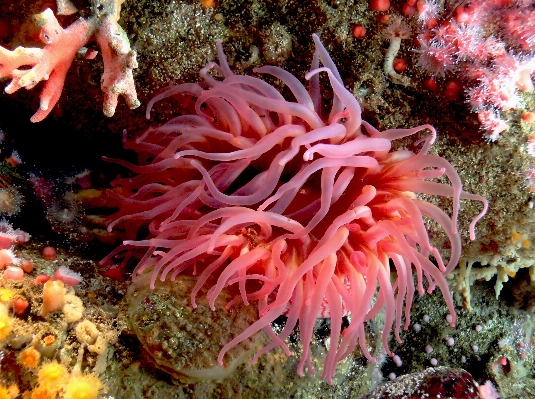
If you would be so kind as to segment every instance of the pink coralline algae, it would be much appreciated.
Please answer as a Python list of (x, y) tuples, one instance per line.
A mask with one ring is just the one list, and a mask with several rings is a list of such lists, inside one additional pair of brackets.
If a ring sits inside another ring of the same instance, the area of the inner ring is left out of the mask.
[[(210, 63), (200, 71), (205, 82), (171, 85), (149, 102), (147, 117), (155, 102), (174, 96), (188, 112), (125, 143), (125, 147), (138, 152), (140, 166), (114, 159), (138, 175), (113, 181), (123, 206), (112, 218), (109, 230), (120, 224), (133, 239), (148, 230), (148, 239), (126, 241), (101, 262), (105, 265), (125, 265), (130, 258), (139, 259), (132, 278), (151, 272), (151, 287), (157, 279), (177, 279), (181, 273), (193, 273), (199, 279), (191, 294), (192, 307), (196, 306), (196, 295), (205, 284), (211, 286), (208, 296), (211, 307), (224, 287), (236, 287), (236, 297), (228, 304), (257, 302), (260, 318), (221, 349), (218, 360), (221, 365), (228, 350), (263, 329), (273, 341), (257, 353), (253, 360), (279, 345), (290, 355), (285, 340), (298, 324), (303, 347), (297, 374), (303, 375), (305, 367), (313, 374), (310, 345), (316, 318), (331, 317), (330, 347), (326, 356), (322, 378), (331, 383), (337, 364), (358, 346), (369, 360), (374, 360), (366, 346), (364, 324), (385, 309), (382, 343), (389, 354), (388, 339), (392, 328), (399, 343), (403, 316), (405, 330), (408, 326), (415, 287), (423, 295), (425, 278), (430, 293), (438, 284), (455, 324), (455, 309), (445, 278), (459, 262), (461, 243), (457, 228), (460, 199), (481, 201), (483, 210), (470, 224), (470, 238), (475, 238), (475, 223), (486, 213), (487, 203), (483, 197), (463, 191), (459, 175), (447, 160), (428, 153), (437, 133), (431, 125), (379, 131), (361, 118), (361, 105), (344, 86), (336, 66), (315, 34), (315, 51), (310, 72), (306, 75), (308, 90), (291, 73), (270, 65), (255, 69), (255, 73), (275, 77), (285, 84), (295, 100), (288, 100), (271, 85), (256, 77), (235, 75), (229, 68), (220, 42), (218, 46), (219, 64)], [(449, 262), (445, 265), (438, 250), (430, 244), (423, 217), (434, 219), (443, 228), (451, 244)], [(436, 206), (417, 198), (416, 192), (452, 198), (453, 208), (451, 217)], [(414, 145), (419, 151), (391, 150), (394, 140), (418, 135)], [(329, 96), (320, 85), (320, 73), (327, 77), (333, 92), (329, 108), (321, 102)], [(270, 324), (284, 314), (287, 318), (285, 327), (276, 335)], [(341, 331), (343, 314), (351, 314), (349, 327)], [(436, 181), (446, 175), (452, 185)], [(431, 262), (428, 255), (433, 255), (437, 264)]]

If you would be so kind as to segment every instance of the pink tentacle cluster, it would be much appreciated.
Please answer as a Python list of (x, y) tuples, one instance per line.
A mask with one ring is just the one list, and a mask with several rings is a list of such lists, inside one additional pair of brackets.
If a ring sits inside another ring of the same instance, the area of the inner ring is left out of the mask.
[[(369, 360), (374, 360), (365, 344), (364, 324), (385, 308), (383, 345), (390, 355), (388, 340), (391, 329), (400, 343), (400, 328), (408, 329), (415, 288), (423, 295), (425, 278), (430, 293), (438, 284), (455, 323), (454, 305), (445, 277), (458, 264), (462, 243), (456, 230), (460, 199), (481, 201), (483, 208), (470, 227), (471, 239), (475, 237), (474, 225), (488, 210), (485, 198), (463, 191), (458, 173), (445, 159), (427, 153), (437, 134), (432, 126), (379, 131), (361, 119), (360, 104), (344, 86), (334, 63), (315, 34), (316, 49), (311, 70), (306, 77), (310, 82), (308, 91), (294, 76), (274, 66), (258, 68), (256, 72), (274, 76), (286, 84), (297, 101), (288, 101), (269, 84), (255, 77), (233, 75), (218, 41), (219, 65), (211, 62), (201, 73), (205, 83), (173, 85), (161, 92), (149, 105), (148, 116), (154, 103), (172, 95), (191, 107), (188, 113), (150, 130), (125, 146), (139, 152), (139, 166), (116, 160), (139, 174), (113, 182), (123, 190), (122, 205), (108, 228), (121, 224), (132, 237), (103, 260), (104, 265), (122, 257), (124, 263), (133, 257), (140, 258), (133, 274), (152, 273), (151, 285), (193, 270), (199, 277), (191, 296), (192, 306), (202, 286), (209, 285), (208, 296), (211, 308), (223, 288), (236, 288), (236, 297), (228, 306), (238, 301), (258, 303), (259, 319), (222, 348), (218, 360), (221, 365), (228, 350), (263, 329), (273, 341), (258, 352), (253, 360), (279, 345), (290, 355), (285, 340), (299, 323), (303, 351), (297, 372), (302, 376), (305, 367), (314, 374), (309, 347), (316, 317), (331, 317), (331, 337), (322, 377), (331, 383), (337, 364), (358, 346)], [(451, 243), (450, 259), (445, 266), (439, 251), (430, 243), (422, 216), (433, 219), (444, 229)], [(323, 114), (318, 76), (326, 72), (335, 97), (328, 115)], [(415, 192), (453, 198), (452, 217), (436, 206), (418, 199)], [(391, 150), (391, 141), (429, 131), (419, 141), (420, 151)], [(269, 325), (283, 314), (288, 318), (279, 335)], [(141, 241), (135, 236), (147, 225), (151, 236)], [(342, 316), (351, 314), (350, 326), (341, 332)], [(432, 181), (446, 174), (452, 185)], [(437, 261), (437, 266), (428, 259), (431, 253)]]

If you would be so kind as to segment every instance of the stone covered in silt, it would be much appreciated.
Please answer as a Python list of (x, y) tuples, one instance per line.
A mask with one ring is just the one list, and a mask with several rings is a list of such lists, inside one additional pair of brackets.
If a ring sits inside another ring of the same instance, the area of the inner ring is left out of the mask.
[(130, 324), (143, 347), (160, 369), (183, 381), (213, 379), (220, 379), (231, 375), (238, 366), (251, 359), (261, 345), (267, 343), (264, 334), (256, 334), (252, 340), (248, 340), (231, 349), (224, 357), (224, 367), (217, 364), (217, 356), (222, 347), (258, 319), (258, 308), (252, 305), (244, 306), (240, 300), (229, 309), (225, 309), (226, 304), (233, 299), (236, 293), (224, 289), (215, 302), (215, 311), (210, 310), (205, 290), (201, 290), (196, 298), (197, 308), (193, 309), (189, 295), (198, 279), (187, 276), (178, 276), (176, 281), (156, 282), (154, 291), (149, 288), (150, 272), (141, 276), (129, 287), (127, 297), (129, 310), (128, 315)]

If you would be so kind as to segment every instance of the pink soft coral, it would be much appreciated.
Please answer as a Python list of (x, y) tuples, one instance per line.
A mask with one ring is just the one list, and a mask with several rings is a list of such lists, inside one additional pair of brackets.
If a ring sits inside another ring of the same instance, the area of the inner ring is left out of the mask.
[[(475, 238), (474, 225), (487, 209), (485, 198), (465, 192), (455, 168), (442, 158), (428, 153), (437, 133), (431, 125), (379, 131), (361, 118), (360, 104), (344, 86), (336, 66), (315, 34), (316, 47), (307, 90), (292, 74), (271, 65), (254, 70), (278, 78), (288, 87), (296, 101), (287, 101), (275, 88), (259, 78), (233, 74), (218, 42), (219, 64), (211, 63), (200, 72), (205, 83), (172, 85), (152, 100), (147, 115), (156, 101), (172, 96), (191, 106), (191, 114), (181, 115), (125, 144), (139, 153), (141, 167), (115, 159), (139, 175), (115, 181), (125, 195), (119, 198), (123, 204), (108, 228), (121, 224), (133, 238), (147, 225), (151, 235), (145, 240), (127, 240), (101, 263), (110, 265), (118, 258), (140, 258), (133, 275), (150, 272), (152, 288), (156, 280), (174, 279), (190, 270), (199, 277), (191, 296), (192, 306), (202, 285), (213, 285), (208, 294), (212, 309), (219, 293), (226, 286), (236, 287), (237, 297), (231, 302), (258, 303), (259, 319), (222, 348), (218, 360), (221, 365), (226, 351), (263, 329), (273, 341), (257, 353), (256, 357), (279, 345), (290, 355), (285, 340), (299, 323), (303, 351), (297, 372), (302, 376), (305, 366), (313, 373), (310, 344), (316, 318), (331, 317), (330, 347), (325, 360), (323, 378), (331, 383), (337, 364), (359, 346), (366, 357), (373, 361), (366, 344), (364, 323), (386, 308), (382, 341), (389, 355), (388, 339), (391, 329), (400, 343), (400, 327), (408, 328), (415, 285), (422, 295), (426, 278), (429, 292), (439, 285), (455, 324), (455, 310), (445, 277), (458, 263), (462, 244), (456, 229), (460, 199), (481, 200), (483, 209), (470, 226), (470, 238)], [(451, 243), (449, 262), (444, 266), (440, 252), (430, 244), (424, 221), (424, 214), (442, 226)], [(434, 205), (417, 198), (416, 193), (453, 197), (453, 217)], [(420, 151), (392, 150), (391, 141), (419, 134)], [(270, 324), (283, 314), (288, 318), (284, 328), (276, 335)], [(325, 95), (320, 86), (319, 74), (326, 74), (334, 93)], [(342, 318), (345, 310), (352, 314), (350, 325), (342, 332)], [(323, 98), (334, 98), (329, 111), (322, 104)], [(432, 181), (445, 175), (452, 185)], [(432, 253), (438, 265), (428, 259)], [(211, 70), (223, 78), (216, 80)]]
[(535, 11), (533, 1), (525, 0), (508, 1), (490, 0), (474, 0), (466, 2), (453, 2), (441, 12), (436, 26), (425, 26), (419, 35), (420, 55), (417, 65), (433, 75), (441, 75), (463, 80), (468, 94), (468, 101), (473, 111), (478, 112), (486, 137), (493, 141), (499, 138), (500, 132), (505, 130), (507, 122), (491, 118), (498, 111), (507, 111), (521, 106), (519, 91), (532, 92), (534, 88), (531, 76), (535, 70)]
[(95, 15), (87, 19), (81, 18), (65, 29), (61, 27), (51, 9), (47, 9), (41, 13), (34, 16), (35, 23), (41, 28), (40, 39), (46, 45), (42, 48), (32, 48), (18, 47), (12, 51), (0, 46), (0, 77), (10, 77), (11, 81), (4, 90), (9, 94), (14, 93), (22, 87), (32, 90), (40, 81), (45, 81), (40, 97), (40, 108), (31, 118), (31, 122), (39, 122), (49, 114), (60, 98), (66, 75), (77, 52), (95, 35), (104, 58), (104, 72), (102, 80), (102, 89), (105, 94), (103, 113), (108, 117), (114, 114), (119, 94), (124, 96), (130, 109), (139, 106), (132, 73), (132, 69), (137, 68), (136, 55), (131, 49), (124, 33), (116, 21), (115, 4), (114, 0), (106, 0), (103, 15)]

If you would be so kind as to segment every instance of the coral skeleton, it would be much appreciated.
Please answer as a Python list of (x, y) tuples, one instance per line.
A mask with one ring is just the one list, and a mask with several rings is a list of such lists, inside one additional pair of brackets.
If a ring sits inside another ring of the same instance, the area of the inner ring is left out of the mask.
[[(151, 272), (150, 286), (158, 280), (174, 280), (189, 272), (199, 279), (191, 294), (192, 307), (196, 307), (196, 296), (204, 285), (209, 286), (208, 297), (212, 308), (223, 288), (235, 289), (236, 295), (228, 307), (239, 301), (258, 304), (259, 319), (222, 347), (217, 361), (222, 364), (228, 350), (263, 329), (272, 341), (255, 355), (253, 360), (279, 345), (290, 356), (286, 340), (298, 324), (303, 348), (297, 372), (302, 376), (306, 367), (312, 374), (311, 342), (317, 317), (331, 318), (330, 346), (324, 360), (323, 378), (331, 384), (338, 364), (358, 347), (369, 360), (375, 360), (367, 346), (364, 324), (385, 309), (382, 345), (391, 356), (388, 341), (391, 330), (400, 343), (400, 329), (409, 327), (412, 302), (416, 289), (420, 295), (439, 286), (455, 325), (455, 308), (445, 277), (456, 267), (461, 253), (461, 240), (457, 229), (460, 200), (480, 200), (483, 209), (470, 224), (470, 238), (475, 239), (475, 224), (488, 210), (485, 198), (464, 191), (457, 171), (445, 159), (428, 153), (437, 133), (431, 125), (380, 131), (361, 118), (361, 106), (355, 97), (345, 87), (335, 64), (317, 36), (313, 35), (316, 48), (310, 71), (306, 74), (308, 89), (290, 73), (273, 65), (256, 68), (253, 72), (277, 78), (287, 86), (295, 100), (287, 100), (278, 90), (258, 77), (235, 75), (228, 65), (221, 42), (217, 44), (219, 64), (212, 62), (200, 71), (204, 83), (171, 84), (148, 103), (147, 118), (156, 102), (173, 97), (188, 111), (124, 144), (126, 148), (138, 151), (140, 166), (118, 159), (110, 160), (127, 167), (138, 175), (115, 180), (113, 194), (122, 204), (108, 228), (122, 227), (132, 239), (127, 240), (100, 263), (122, 268), (131, 260), (138, 262), (132, 277)], [(441, 253), (430, 242), (423, 218), (431, 218), (442, 227), (450, 242), (448, 262), (444, 262)], [(437, 206), (418, 198), (417, 193), (452, 198), (451, 216)], [(392, 150), (392, 141), (413, 136), (415, 151), (404, 149)], [(281, 316), (287, 317), (284, 327), (277, 334), (270, 325)], [(320, 74), (329, 79), (332, 95), (320, 85)], [(342, 331), (343, 315), (349, 315), (350, 325)], [(323, 104), (324, 98), (332, 98), (332, 104)], [(150, 234), (145, 240), (141, 236), (145, 230)]]
[(40, 82), (45, 81), (41, 92), (39, 109), (31, 118), (31, 122), (38, 122), (46, 118), (57, 103), (61, 95), (67, 73), (77, 53), (94, 37), (102, 53), (104, 65), (104, 71), (101, 81), (101, 88), (104, 93), (104, 102), (103, 113), (107, 116), (113, 117), (120, 95), (124, 96), (129, 107), (133, 109), (140, 105), (136, 92), (132, 70), (137, 68), (136, 52), (132, 50), (125, 33), (117, 22), (119, 4), (118, 0), (108, 0), (101, 2), (101, 8), (88, 18), (80, 18), (65, 29), (62, 28), (52, 10), (48, 8), (41, 13), (34, 16), (34, 22), (41, 28), (40, 39), (44, 44), (44, 48), (18, 47), (12, 51), (0, 46), (0, 78), (11, 78), (10, 82), (4, 90), (10, 95), (21, 88), (32, 89)]

